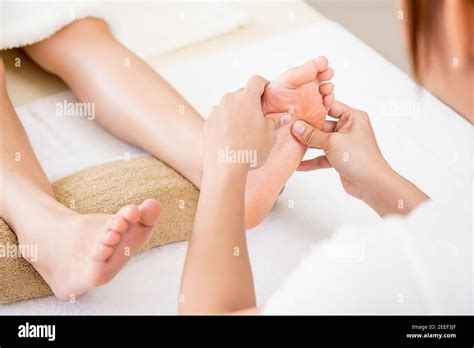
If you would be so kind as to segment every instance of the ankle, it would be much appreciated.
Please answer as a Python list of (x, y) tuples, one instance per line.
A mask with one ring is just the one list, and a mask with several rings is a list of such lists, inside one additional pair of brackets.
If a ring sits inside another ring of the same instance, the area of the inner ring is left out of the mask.
[(17, 236), (20, 243), (30, 240), (32, 236), (35, 236), (40, 226), (46, 225), (59, 220), (64, 216), (78, 214), (62, 205), (52, 197), (47, 195), (44, 197), (36, 197), (28, 200), (28, 204), (11, 204), (8, 208), (4, 209), (5, 205), (1, 206), (2, 210), (1, 215), (4, 220), (11, 228)]

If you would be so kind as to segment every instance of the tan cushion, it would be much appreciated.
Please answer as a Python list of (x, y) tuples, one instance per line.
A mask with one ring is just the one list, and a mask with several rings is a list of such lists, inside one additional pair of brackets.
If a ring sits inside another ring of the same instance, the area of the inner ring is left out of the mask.
[[(148, 198), (155, 198), (161, 202), (163, 209), (161, 216), (148, 243), (144, 246), (143, 250), (156, 246), (187, 239), (192, 229), (199, 193), (196, 187), (174, 170), (165, 164), (151, 156), (134, 157), (128, 161), (116, 161), (89, 168), (57, 181), (52, 185), (58, 201), (80, 213), (115, 213), (124, 205), (132, 203), (138, 204)], [(51, 295), (52, 293), (49, 287), (29, 263), (20, 257), (5, 257), (4, 252), (0, 257), (0, 303), (5, 303)], [(16, 236), (4, 221), (0, 219), (0, 246), (18, 245)]]

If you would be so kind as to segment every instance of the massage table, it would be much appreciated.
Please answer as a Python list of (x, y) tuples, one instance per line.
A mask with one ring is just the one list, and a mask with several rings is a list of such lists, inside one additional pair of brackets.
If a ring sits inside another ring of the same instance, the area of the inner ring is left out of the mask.
[[(259, 74), (270, 80), (289, 67), (297, 65), (320, 55), (326, 55), (336, 72), (334, 80), (336, 98), (369, 114), (382, 151), (391, 165), (436, 200), (448, 200), (455, 185), (466, 187), (466, 197), (459, 197), (460, 204), (472, 204), (472, 127), (455, 112), (428, 92), (414, 83), (411, 78), (339, 25), (320, 18), (284, 33), (223, 49), (188, 57), (181, 51), (183, 58), (173, 62), (166, 57), (151, 59), (153, 67), (165, 78), (205, 117), (212, 106), (218, 103), (223, 94), (241, 87), (251, 74)], [(337, 175), (332, 169), (303, 173), (295, 173), (290, 179), (268, 217), (256, 228), (247, 232), (249, 252), (252, 264), (258, 304), (262, 305), (291, 273), (311, 246), (328, 238), (339, 227), (346, 224), (364, 225), (376, 221), (380, 218), (363, 203), (346, 195), (341, 186)], [(179, 242), (154, 248), (137, 255), (112, 282), (90, 292), (74, 303), (63, 303), (51, 297), (19, 302), (0, 306), (0, 314), (175, 314), (182, 270), (187, 242)], [(93, 123), (80, 119), (73, 129), (50, 118), (56, 102), (66, 99), (75, 100), (71, 91), (30, 101), (17, 109), (37, 155), (50, 180), (56, 180), (86, 167), (113, 160), (125, 152), (135, 156), (147, 155), (144, 151), (122, 142)], [(314, 149), (307, 156), (318, 154)], [(88, 142), (82, 140), (87, 136)]]

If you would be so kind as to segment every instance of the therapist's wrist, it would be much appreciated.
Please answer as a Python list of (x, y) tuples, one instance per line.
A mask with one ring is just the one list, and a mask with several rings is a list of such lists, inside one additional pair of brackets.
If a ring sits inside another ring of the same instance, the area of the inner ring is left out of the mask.
[(205, 165), (204, 168), (201, 189), (201, 195), (205, 193), (214, 197), (213, 199), (218, 199), (215, 197), (220, 197), (223, 199), (222, 204), (233, 204), (240, 199), (243, 200), (247, 178), (248, 168), (242, 165), (232, 164), (222, 164), (218, 165)]
[(203, 167), (203, 175), (208, 177), (215, 178), (228, 178), (237, 179), (246, 179), (247, 174), (249, 170), (249, 163), (222, 163), (215, 161), (205, 161)]
[(367, 189), (363, 191), (362, 200), (378, 213), (382, 217), (393, 214), (405, 215), (409, 213), (420, 204), (430, 198), (412, 183), (387, 165), (386, 167), (380, 168), (372, 174), (370, 184), (367, 184)]

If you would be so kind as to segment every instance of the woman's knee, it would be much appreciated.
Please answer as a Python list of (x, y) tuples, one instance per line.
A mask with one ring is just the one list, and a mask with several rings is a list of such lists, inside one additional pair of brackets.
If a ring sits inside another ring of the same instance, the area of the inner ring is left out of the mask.
[(90, 44), (99, 41), (104, 38), (108, 39), (111, 35), (108, 25), (101, 19), (91, 17), (87, 17), (76, 21), (63, 28), (49, 38), (29, 46), (24, 47), (24, 51), (38, 64), (43, 68), (49, 71), (60, 75), (61, 70), (71, 57), (76, 56), (83, 49), (88, 49)]
[(75, 38), (86, 37), (96, 37), (96, 35), (100, 35), (104, 34), (109, 35), (110, 33), (109, 27), (105, 21), (101, 19), (93, 17), (88, 17), (75, 21), (67, 26), (61, 30), (65, 36), (71, 36)]

